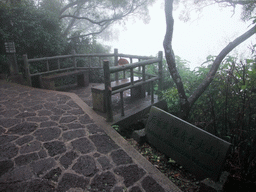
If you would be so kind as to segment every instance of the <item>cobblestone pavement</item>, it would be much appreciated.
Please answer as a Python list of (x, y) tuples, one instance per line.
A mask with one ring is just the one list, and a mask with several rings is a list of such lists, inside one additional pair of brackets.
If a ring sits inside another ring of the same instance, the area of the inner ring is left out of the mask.
[(125, 150), (112, 140), (96, 122), (69, 96), (52, 91), (36, 89), (0, 81), (0, 191), (59, 191), (80, 192), (84, 191), (137, 192), (158, 192), (165, 191), (163, 187), (150, 174), (125, 152)]

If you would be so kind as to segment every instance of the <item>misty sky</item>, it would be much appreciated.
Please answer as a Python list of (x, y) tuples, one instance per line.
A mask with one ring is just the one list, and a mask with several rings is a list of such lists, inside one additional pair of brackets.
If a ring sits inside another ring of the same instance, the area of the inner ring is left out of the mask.
[[(193, 14), (190, 21), (186, 22), (179, 20), (179, 10), (174, 11), (174, 17), (175, 21), (174, 28), (173, 45), (174, 53), (182, 58), (191, 62), (190, 67), (191, 69), (202, 64), (208, 55), (216, 55), (230, 42), (250, 28), (251, 21), (246, 23), (240, 19), (240, 10), (236, 8), (236, 12), (233, 16), (233, 9), (229, 8), (221, 8), (217, 6), (212, 6), (204, 9), (199, 18), (197, 13)], [(151, 19), (149, 24), (145, 24), (139, 19), (129, 21), (124, 28), (117, 24), (114, 28), (114, 34), (115, 40), (104, 42), (108, 45), (111, 45), (113, 49), (118, 47), (119, 53), (150, 56), (149, 55), (156, 56), (159, 50), (163, 51), (163, 47), (162, 45), (166, 28), (163, 2), (158, 2), (152, 7), (150, 7), (150, 13)], [(255, 43), (255, 35), (237, 48), (231, 54), (236, 54), (243, 55), (246, 50), (246, 47), (253, 42)]]

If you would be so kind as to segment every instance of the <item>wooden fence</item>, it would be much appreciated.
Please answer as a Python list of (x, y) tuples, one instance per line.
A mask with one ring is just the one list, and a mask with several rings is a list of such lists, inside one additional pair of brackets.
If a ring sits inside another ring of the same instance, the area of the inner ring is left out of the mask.
[[(103, 65), (104, 73), (105, 92), (106, 98), (107, 121), (112, 122), (113, 120), (112, 104), (111, 95), (115, 94), (120, 93), (121, 105), (121, 116), (124, 116), (124, 107), (123, 92), (126, 90), (134, 88), (138, 86), (143, 85), (150, 84), (151, 89), (151, 104), (155, 103), (154, 102), (154, 93), (153, 82), (157, 80), (158, 80), (158, 90), (161, 91), (162, 89), (162, 63), (163, 53), (160, 51), (158, 54), (158, 58), (150, 59), (143, 61), (123, 66), (110, 67), (109, 65), (109, 61), (104, 61)], [(111, 73), (117, 74), (118, 72), (123, 71), (127, 71), (125, 70), (130, 70), (130, 74), (131, 84), (125, 87), (112, 91), (111, 84), (111, 79), (110, 77)], [(147, 74), (145, 68), (147, 65), (151, 65), (157, 63), (158, 63), (158, 75), (156, 76), (149, 74)], [(142, 76), (142, 81), (138, 82), (134, 82), (134, 73), (141, 74)], [(139, 72), (135, 72), (134, 70), (135, 68), (139, 68)], [(142, 72), (140, 72), (140, 68), (142, 68)], [(150, 76), (147, 79), (146, 76)]]
[[(109, 59), (113, 63), (112, 66), (117, 66), (118, 64), (118, 58), (122, 57), (129, 58), (131, 64), (136, 58), (138, 61), (151, 59), (154, 57), (141, 56), (124, 54), (120, 54), (118, 53), (118, 49), (114, 49), (114, 53), (110, 54), (98, 54), (100, 53), (92, 54), (77, 54), (74, 52), (70, 55), (65, 55), (49, 57), (39, 58), (28, 59), (27, 54), (23, 55), (24, 65), (27, 81), (30, 87), (31, 85), (32, 87), (31, 77), (35, 76), (39, 76), (46, 75), (53, 73), (57, 73), (62, 72), (74, 70), (84, 70), (99, 69), (103, 69), (103, 64), (102, 66), (103, 60)], [(44, 66), (44, 70), (37, 72), (39, 71), (32, 71), (33, 69), (32, 65), (34, 64), (38, 66), (38, 62), (39, 63)], [(87, 66), (78, 66), (78, 62), (80, 58), (88, 59), (92, 60), (88, 62), (87, 61)], [(118, 80), (118, 75), (116, 72), (115, 79), (116, 80)], [(95, 61), (98, 61), (96, 65)], [(63, 64), (67, 64), (68, 62), (68, 66)]]

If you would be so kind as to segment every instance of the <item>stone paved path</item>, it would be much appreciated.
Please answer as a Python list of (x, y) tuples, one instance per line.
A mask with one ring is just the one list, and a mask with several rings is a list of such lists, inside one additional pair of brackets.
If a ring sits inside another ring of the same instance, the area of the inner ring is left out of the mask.
[(80, 192), (84, 191), (137, 192), (147, 192), (178, 191), (174, 186), (167, 187), (160, 184), (149, 171), (144, 168), (133, 158), (131, 158), (123, 148), (111, 139), (101, 127), (70, 97), (58, 92), (36, 89), (0, 81), (0, 191), (59, 191)]

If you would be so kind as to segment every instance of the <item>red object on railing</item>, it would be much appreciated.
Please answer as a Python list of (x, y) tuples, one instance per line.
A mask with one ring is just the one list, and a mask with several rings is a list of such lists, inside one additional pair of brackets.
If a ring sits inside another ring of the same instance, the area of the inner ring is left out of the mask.
[(129, 64), (129, 61), (126, 59), (120, 58), (118, 61), (118, 65), (122, 65)]

